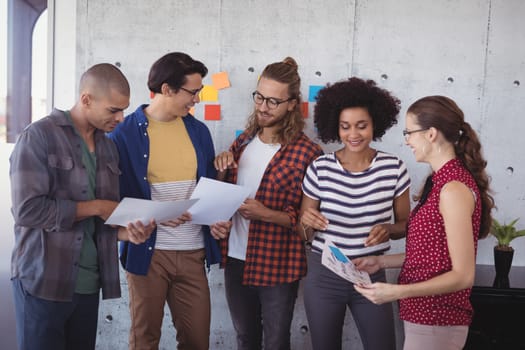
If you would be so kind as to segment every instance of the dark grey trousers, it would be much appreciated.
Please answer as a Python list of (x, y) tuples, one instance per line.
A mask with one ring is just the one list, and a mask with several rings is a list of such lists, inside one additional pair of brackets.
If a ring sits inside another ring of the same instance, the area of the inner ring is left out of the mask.
[(264, 350), (290, 350), (290, 330), (299, 282), (289, 283), (266, 287), (247, 286), (242, 284), (244, 265), (244, 261), (229, 257), (225, 269), (225, 282), (226, 296), (233, 324), (237, 334), (238, 350), (260, 350), (264, 341)]
[[(308, 261), (308, 274), (303, 281), (304, 301), (312, 342), (312, 349), (317, 350), (341, 350), (344, 320), (347, 307), (350, 309), (358, 330), (365, 350), (395, 350), (396, 346), (392, 304), (375, 305), (356, 291), (351, 283), (338, 276), (321, 264), (321, 254), (309, 251), (307, 255)], [(375, 274), (371, 275), (372, 282), (386, 282), (384, 270), (381, 270)]]

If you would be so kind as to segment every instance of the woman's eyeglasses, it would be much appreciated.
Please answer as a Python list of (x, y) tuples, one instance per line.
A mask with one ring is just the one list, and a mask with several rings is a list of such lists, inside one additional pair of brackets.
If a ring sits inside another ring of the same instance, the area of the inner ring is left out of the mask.
[(430, 128), (423, 128), (421, 129), (411, 130), (405, 129), (402, 131), (403, 137), (404, 135), (405, 140), (408, 140), (409, 136), (413, 133), (421, 132), (426, 131)]

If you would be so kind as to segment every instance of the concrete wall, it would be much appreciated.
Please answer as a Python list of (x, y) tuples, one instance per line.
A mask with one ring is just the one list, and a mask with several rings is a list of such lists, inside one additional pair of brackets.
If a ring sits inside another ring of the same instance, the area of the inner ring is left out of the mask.
[[(56, 58), (54, 67), (55, 106), (68, 109), (75, 99), (72, 95), (81, 72), (91, 65), (102, 61), (118, 63), (129, 79), (132, 87), (132, 103), (127, 113), (148, 100), (147, 73), (154, 60), (170, 51), (183, 51), (204, 62), (212, 74), (221, 71), (229, 72), (232, 88), (219, 91), (222, 114), (220, 121), (205, 121), (212, 133), (217, 151), (225, 150), (233, 139), (236, 130), (241, 129), (252, 107), (250, 94), (255, 88), (258, 75), (265, 65), (291, 55), (298, 61), (303, 82), (303, 96), (308, 97), (309, 85), (321, 85), (351, 76), (374, 79), (401, 99), (403, 108), (399, 125), (391, 129), (376, 147), (399, 155), (408, 165), (415, 193), (429, 170), (427, 166), (416, 163), (403, 141), (404, 112), (411, 102), (427, 94), (443, 94), (455, 99), (481, 137), (498, 208), (494, 216), (503, 222), (522, 216), (519, 228), (525, 228), (525, 162), (518, 150), (525, 146), (522, 113), (525, 108), (525, 25), (522, 19), (525, 15), (525, 2), (518, 0), (316, 0), (302, 1), (252, 0), (152, 1), (130, 0), (54, 0), (49, 22), (56, 28), (52, 51)], [(100, 349), (126, 349), (129, 322), (126, 296), (119, 300), (102, 302), (98, 343)], [(212, 293), (212, 349), (234, 349), (234, 334), (224, 298), (222, 271), (213, 268), (209, 274)], [(310, 349), (302, 301), (299, 297), (292, 332), (293, 349)], [(343, 349), (362, 349), (352, 320), (348, 316)], [(491, 264), (494, 239), (490, 237), (479, 243), (478, 263)], [(174, 348), (175, 338), (167, 311), (163, 330), (162, 349)], [(512, 242), (515, 248), (514, 265), (525, 265), (525, 238)], [(196, 117), (203, 120), (203, 103), (196, 108)], [(403, 251), (404, 241), (394, 243), (393, 251)], [(307, 134), (314, 136), (311, 116), (309, 116)], [(327, 151), (338, 147), (333, 145), (325, 145)], [(399, 342), (403, 332), (398, 328)], [(75, 64), (71, 64), (71, 56), (76, 58)], [(212, 84), (208, 76), (204, 84)]]

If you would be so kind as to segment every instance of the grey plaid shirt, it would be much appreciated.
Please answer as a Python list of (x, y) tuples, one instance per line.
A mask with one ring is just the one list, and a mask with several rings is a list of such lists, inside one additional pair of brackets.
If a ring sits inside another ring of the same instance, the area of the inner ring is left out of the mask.
[[(15, 221), (15, 245), (12, 256), (12, 278), (18, 278), (27, 292), (36, 297), (56, 301), (70, 301), (74, 293), (83, 238), (83, 228), (81, 222), (75, 222), (76, 202), (88, 200), (88, 175), (82, 161), (81, 139), (74, 130), (74, 126), (64, 112), (55, 109), (49, 116), (28, 126), (20, 136), (10, 157), (10, 173), (12, 200), (12, 211)], [(120, 297), (120, 289), (117, 244), (117, 231), (106, 225), (97, 217), (95, 233), (98, 254), (99, 270), (103, 298), (113, 298)], [(96, 198), (119, 201), (119, 184), (118, 153), (112, 141), (108, 139), (102, 131), (96, 130), (95, 137), (97, 163), (96, 178)]]

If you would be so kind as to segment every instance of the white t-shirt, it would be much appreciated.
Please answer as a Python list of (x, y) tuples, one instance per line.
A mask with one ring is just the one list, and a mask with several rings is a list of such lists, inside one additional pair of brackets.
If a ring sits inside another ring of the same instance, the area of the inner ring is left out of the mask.
[[(265, 171), (270, 161), (280, 148), (281, 144), (265, 144), (257, 136), (247, 145), (239, 160), (238, 169), (237, 184), (250, 188), (251, 192), (249, 198), (254, 198), (259, 187)], [(250, 220), (244, 219), (237, 211), (232, 218), (233, 225), (229, 237), (228, 256), (241, 260), (245, 260), (246, 256), (247, 245)]]

